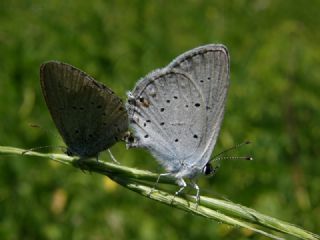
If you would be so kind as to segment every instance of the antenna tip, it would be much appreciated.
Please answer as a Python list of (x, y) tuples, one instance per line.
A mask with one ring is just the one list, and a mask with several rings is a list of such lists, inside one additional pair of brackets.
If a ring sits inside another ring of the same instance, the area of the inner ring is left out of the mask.
[(251, 141), (248, 140), (243, 143), (247, 144), (251, 144)]
[(253, 159), (254, 158), (247, 156), (249, 157), (244, 158), (247, 160), (252, 161)]

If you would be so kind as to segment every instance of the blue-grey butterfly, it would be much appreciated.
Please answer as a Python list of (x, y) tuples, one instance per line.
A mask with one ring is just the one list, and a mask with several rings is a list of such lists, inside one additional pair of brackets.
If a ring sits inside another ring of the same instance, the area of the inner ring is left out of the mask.
[(82, 71), (68, 64), (55, 61), (50, 61), (41, 65), (40, 70), (40, 81), (44, 97), (52, 118), (59, 132), (68, 148), (67, 153), (71, 155), (77, 155), (82, 158), (89, 157), (97, 157), (100, 152), (109, 148), (122, 138), (128, 127), (128, 118), (126, 110), (120, 98), (115, 95), (113, 91), (101, 83), (98, 82)]
[(191, 179), (191, 184), (197, 191), (197, 203), (199, 199), (199, 188), (193, 180), (199, 173), (209, 174), (214, 170), (210, 163), (210, 158), (218, 136), (223, 118), (226, 98), (229, 84), (229, 55), (226, 47), (219, 44), (210, 44), (190, 50), (179, 56), (164, 68), (153, 71), (145, 77), (138, 81), (133, 91), (128, 93), (128, 101), (126, 105), (128, 112), (130, 125), (134, 132), (134, 141), (127, 142), (128, 147), (140, 147), (148, 149), (168, 173), (160, 175), (170, 175), (175, 177), (180, 188), (175, 194), (179, 194), (187, 185), (183, 178)]

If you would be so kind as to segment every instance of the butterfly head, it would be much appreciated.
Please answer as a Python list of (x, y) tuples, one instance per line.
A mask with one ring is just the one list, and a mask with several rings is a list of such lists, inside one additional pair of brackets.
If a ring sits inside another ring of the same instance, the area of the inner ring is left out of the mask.
[(216, 172), (219, 167), (220, 166), (213, 167), (211, 163), (209, 162), (203, 167), (202, 172), (203, 174), (207, 176), (213, 176)]

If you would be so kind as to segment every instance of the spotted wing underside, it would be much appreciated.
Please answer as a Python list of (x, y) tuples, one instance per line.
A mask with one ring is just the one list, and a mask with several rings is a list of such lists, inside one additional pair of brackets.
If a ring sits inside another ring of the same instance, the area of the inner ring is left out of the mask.
[(229, 56), (226, 48), (221, 45), (206, 45), (189, 51), (177, 57), (165, 68), (153, 72), (138, 82), (133, 90), (129, 95), (127, 106), (130, 122), (136, 137), (136, 141), (128, 146), (147, 148), (166, 169), (171, 173), (180, 171), (184, 165), (186, 169), (202, 169), (209, 159), (217, 139), (223, 117), (226, 96), (229, 83)]
[(203, 134), (201, 148), (200, 151), (198, 161), (194, 163), (201, 168), (207, 163), (211, 155), (219, 134), (224, 114), (226, 98), (229, 85), (229, 56), (227, 48), (220, 44), (211, 44), (199, 47), (186, 52), (175, 59), (168, 65), (168, 69), (175, 69), (190, 74), (192, 78), (200, 89), (205, 102), (206, 114), (206, 130)]
[(62, 137), (71, 153), (81, 156), (95, 156), (100, 152), (110, 147), (119, 140), (128, 127), (127, 113), (120, 98), (115, 95), (112, 91), (104, 85), (98, 82), (82, 71), (70, 65), (54, 61), (50, 61), (42, 65), (40, 69), (40, 80), (43, 94), (53, 120)]
[(201, 140), (201, 135), (204, 130), (205, 124), (205, 119), (200, 117), (205, 113), (204, 100), (201, 94), (200, 90), (188, 74), (173, 70), (161, 69), (150, 74), (140, 81), (129, 97), (128, 110), (131, 125), (135, 133), (136, 141), (133, 146), (147, 148), (166, 169), (171, 172), (177, 171), (181, 166), (185, 160), (193, 156), (199, 147)]

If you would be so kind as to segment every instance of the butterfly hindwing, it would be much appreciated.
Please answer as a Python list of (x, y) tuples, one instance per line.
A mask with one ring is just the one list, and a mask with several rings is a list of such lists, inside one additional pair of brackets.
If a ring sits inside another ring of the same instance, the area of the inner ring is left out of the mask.
[(188, 74), (174, 70), (162, 69), (151, 73), (139, 82), (131, 94), (132, 99), (128, 106), (129, 118), (132, 120), (131, 125), (135, 132), (138, 146), (147, 148), (168, 171), (174, 171), (180, 168), (181, 164), (187, 159), (193, 156), (199, 147), (201, 140), (201, 136), (205, 123), (204, 119), (200, 117), (205, 113), (204, 102), (200, 90)]

